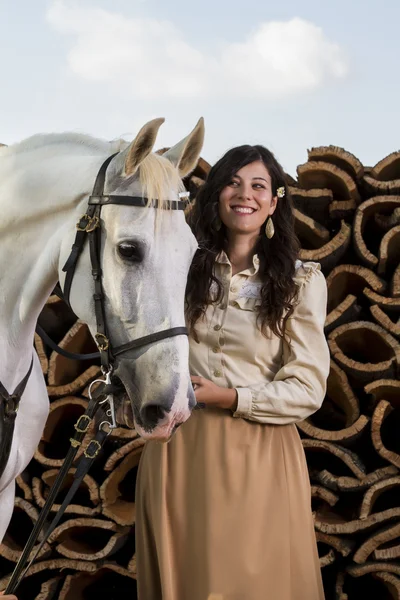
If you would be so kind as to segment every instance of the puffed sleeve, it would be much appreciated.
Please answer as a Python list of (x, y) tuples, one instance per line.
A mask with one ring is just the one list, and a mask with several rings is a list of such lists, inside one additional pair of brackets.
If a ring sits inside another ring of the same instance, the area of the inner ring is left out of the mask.
[(324, 333), (327, 303), (327, 293), (326, 282), (318, 264), (309, 262), (301, 265), (297, 270), (295, 280), (299, 287), (297, 301), (292, 314), (287, 323), (288, 342), (283, 342), (283, 356), (282, 365), (271, 382), (260, 383), (237, 389), (238, 397), (238, 405), (234, 416), (269, 424), (288, 424), (297, 422), (305, 419), (319, 409), (325, 397), (327, 379), (330, 367), (330, 358), (328, 345)]

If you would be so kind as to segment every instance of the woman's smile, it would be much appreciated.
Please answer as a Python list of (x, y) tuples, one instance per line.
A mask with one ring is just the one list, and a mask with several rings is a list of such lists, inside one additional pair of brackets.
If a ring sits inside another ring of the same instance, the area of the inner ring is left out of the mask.
[(233, 205), (235, 206), (231, 206), (231, 208), (235, 214), (242, 215), (249, 215), (253, 214), (256, 210), (255, 208), (238, 205)]

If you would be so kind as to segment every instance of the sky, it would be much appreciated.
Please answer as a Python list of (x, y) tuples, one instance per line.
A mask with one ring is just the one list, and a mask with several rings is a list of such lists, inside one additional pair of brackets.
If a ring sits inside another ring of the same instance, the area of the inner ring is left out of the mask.
[(400, 0), (335, 0), (330, 2), (319, 0), (200, 0), (0, 0), (0, 143), (15, 143), (35, 133), (73, 131), (86, 133), (105, 139), (133, 139), (142, 125), (152, 118), (166, 117), (156, 143), (157, 148), (173, 145), (190, 132), (201, 115), (205, 118), (206, 136), (202, 156), (212, 164), (229, 148), (236, 145), (261, 143), (273, 151), (287, 172), (295, 176), (296, 166), (307, 161), (307, 148), (333, 144), (352, 152), (368, 167), (400, 147), (400, 36), (398, 32), (400, 17)]

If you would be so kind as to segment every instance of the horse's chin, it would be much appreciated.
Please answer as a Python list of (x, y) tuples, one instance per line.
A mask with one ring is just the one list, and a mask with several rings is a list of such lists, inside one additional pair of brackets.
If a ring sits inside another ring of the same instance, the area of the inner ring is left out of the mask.
[(140, 437), (147, 441), (154, 441), (158, 442), (167, 443), (170, 441), (178, 427), (182, 424), (180, 423), (166, 423), (165, 427), (162, 424), (151, 430), (147, 430), (140, 426), (139, 424), (135, 423), (135, 428)]

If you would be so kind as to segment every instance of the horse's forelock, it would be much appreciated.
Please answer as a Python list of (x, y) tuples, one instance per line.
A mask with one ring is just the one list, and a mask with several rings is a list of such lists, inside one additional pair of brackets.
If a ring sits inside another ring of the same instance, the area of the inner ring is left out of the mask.
[(158, 154), (151, 153), (143, 160), (139, 168), (139, 178), (142, 189), (149, 201), (156, 200), (164, 201), (174, 199), (169, 197), (171, 193), (175, 191), (177, 193), (185, 191), (185, 189), (177, 169), (169, 160)]

